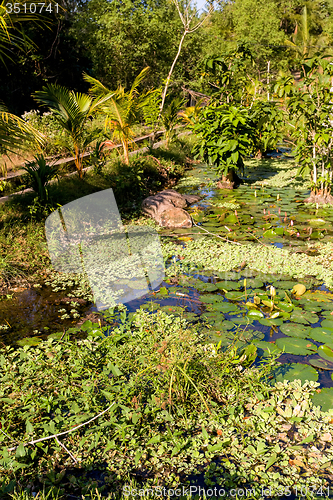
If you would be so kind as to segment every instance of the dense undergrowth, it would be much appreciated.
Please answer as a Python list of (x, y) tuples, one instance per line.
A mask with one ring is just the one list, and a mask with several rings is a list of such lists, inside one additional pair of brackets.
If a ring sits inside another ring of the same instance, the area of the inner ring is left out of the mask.
[[(1, 499), (16, 490), (31, 492), (52, 490), (63, 498), (89, 498), (92, 492), (122, 494), (125, 486), (137, 481), (141, 488), (155, 486), (174, 488), (180, 485), (196, 484), (198, 476), (205, 480), (206, 487), (222, 487), (227, 491), (234, 487), (250, 487), (255, 498), (260, 498), (262, 486), (271, 486), (272, 498), (278, 498), (282, 488), (294, 491), (303, 487), (324, 488), (331, 475), (332, 450), (329, 444), (331, 415), (322, 413), (309, 399), (319, 385), (309, 381), (302, 386), (298, 381), (280, 383), (273, 387), (265, 382), (274, 359), (266, 361), (260, 368), (252, 368), (253, 349), (238, 350), (233, 343), (224, 351), (214, 344), (207, 344), (184, 319), (168, 315), (161, 311), (150, 314), (148, 310), (142, 309), (126, 317), (124, 310), (117, 318), (112, 310), (107, 312), (108, 320), (118, 320), (105, 337), (106, 327), (90, 323), (83, 325), (88, 338), (72, 342), (65, 336), (59, 341), (50, 339), (34, 348), (3, 348), (0, 360), (1, 366), (0, 395), (2, 407), (0, 440), (2, 448), (0, 467), (2, 480)], [(43, 439), (56, 434), (60, 435), (49, 439)]]
[(34, 193), (29, 193), (23, 196), (18, 196), (6, 203), (0, 205), (0, 281), (2, 289), (13, 283), (19, 283), (29, 278), (38, 279), (40, 273), (49, 270), (50, 266), (44, 229), (44, 222), (46, 218), (52, 211), (65, 204), (76, 199), (104, 189), (113, 188), (123, 221), (140, 217), (140, 209), (141, 201), (146, 197), (166, 187), (172, 186), (183, 174), (188, 165), (193, 138), (180, 139), (168, 149), (163, 148), (155, 149), (146, 154), (133, 156), (129, 167), (125, 165), (119, 160), (112, 160), (87, 172), (82, 181), (78, 180), (77, 175), (62, 178), (57, 182), (48, 186), (49, 201), (42, 205)]

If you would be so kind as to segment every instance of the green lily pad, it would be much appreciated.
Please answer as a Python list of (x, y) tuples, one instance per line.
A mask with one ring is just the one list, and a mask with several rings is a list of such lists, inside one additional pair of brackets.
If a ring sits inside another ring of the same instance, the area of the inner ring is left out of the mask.
[(277, 346), (281, 348), (284, 352), (297, 355), (305, 355), (312, 354), (317, 351), (317, 347), (313, 344), (307, 340), (301, 338), (289, 337), (279, 338), (276, 342)]
[(233, 300), (239, 301), (237, 300), (242, 300), (245, 298), (245, 294), (242, 292), (232, 291), (230, 291), (225, 294), (226, 299)]
[(253, 341), (253, 343), (257, 348), (262, 350), (264, 355), (268, 355), (270, 354), (277, 353), (281, 352), (281, 349), (275, 344), (277, 343), (271, 343), (266, 341), (260, 340), (257, 340)]
[(264, 316), (264, 315), (261, 311), (254, 309), (253, 309), (248, 312), (248, 316), (255, 319), (256, 318), (263, 318)]
[(292, 312), (292, 313), (290, 317), (291, 321), (298, 323), (306, 324), (311, 323), (311, 324), (319, 322), (319, 317), (314, 313), (309, 312), (311, 311), (306, 311), (297, 309)]
[(259, 288), (263, 287), (264, 283), (259, 279), (257, 278), (251, 278), (247, 280), (247, 287), (250, 288)]
[(218, 289), (231, 290), (235, 290), (239, 289), (241, 285), (240, 284), (239, 282), (227, 281), (221, 281), (223, 282), (218, 282), (217, 281), (216, 286)]
[(23, 347), (24, 346), (36, 346), (43, 341), (42, 340), (42, 339), (38, 337), (34, 336), (35, 337), (27, 337), (23, 339), (17, 341), (17, 344)]
[(310, 292), (312, 291), (308, 291), (302, 296), (305, 298), (309, 298), (309, 299), (318, 301), (322, 302), (331, 303), (333, 309), (333, 303), (331, 302), (333, 298), (333, 294), (325, 291), (316, 290), (318, 291)]
[(204, 303), (213, 303), (220, 302), (224, 301), (224, 297), (220, 295), (210, 294), (206, 294), (208, 295), (200, 295), (200, 301)]
[(316, 219), (310, 219), (308, 222), (309, 225), (313, 227), (325, 225), (326, 223), (326, 221), (322, 219), (318, 219), (320, 218)]
[(226, 313), (235, 313), (239, 312), (239, 307), (234, 304), (226, 302), (220, 303), (221, 302), (217, 302), (212, 304), (208, 304), (207, 309), (210, 311), (218, 311)]
[(234, 214), (232, 214), (230, 215), (224, 219), (224, 222), (230, 224), (236, 224), (238, 223), (238, 219), (236, 215)]
[(326, 344), (318, 347), (318, 354), (324, 359), (333, 362), (333, 345), (331, 344)]
[(200, 291), (208, 291), (206, 292), (216, 291), (217, 289), (216, 285), (212, 283), (207, 283), (200, 281), (202, 280), (197, 280), (194, 286)]
[(325, 412), (328, 411), (333, 408), (333, 388), (322, 388), (318, 394), (317, 392), (311, 397), (312, 401), (315, 406), (321, 406), (321, 410)]
[(183, 313), (184, 312), (184, 308), (179, 306), (167, 305), (165, 306), (161, 306), (160, 309), (161, 310), (168, 314), (175, 315), (179, 315)]
[(321, 327), (324, 328), (326, 327), (333, 330), (333, 318), (332, 320), (326, 319), (321, 322)]
[(310, 364), (316, 368), (322, 369), (325, 370), (333, 370), (333, 363), (330, 362), (326, 360), (318, 358), (314, 358), (309, 360)]
[(298, 379), (303, 383), (308, 380), (309, 381), (318, 381), (318, 374), (316, 370), (312, 367), (306, 364), (298, 363), (285, 363), (287, 364), (282, 364), (273, 369), (271, 373), (275, 379), (276, 382), (282, 382), (285, 380), (293, 381)]
[(216, 321), (212, 324), (213, 329), (217, 331), (227, 331), (232, 329), (235, 325), (233, 322), (225, 319), (221, 319)]
[(296, 283), (293, 281), (279, 281), (278, 286), (280, 288), (286, 290), (291, 290), (294, 286)]
[(239, 336), (239, 340), (245, 341), (254, 343), (254, 341), (260, 341), (266, 336), (262, 332), (257, 330), (253, 330), (249, 329), (250, 330), (245, 330), (240, 333)]
[(290, 337), (306, 338), (308, 337), (310, 328), (296, 323), (284, 323), (280, 328), (281, 332)]
[(233, 317), (233, 322), (238, 325), (243, 325), (252, 324), (252, 323), (254, 320), (255, 319), (247, 316), (246, 317), (234, 318)]
[(283, 324), (283, 320), (279, 318), (260, 318), (259, 321), (262, 325), (267, 326), (279, 326)]
[(293, 304), (292, 304), (285, 302), (278, 302), (276, 305), (278, 309), (280, 309), (285, 312), (290, 312), (292, 311), (294, 307)]
[(322, 328), (315, 328), (311, 329), (310, 327), (308, 334), (308, 338), (310, 338), (318, 342), (327, 343), (333, 342), (333, 329), (332, 331), (328, 331)]
[(63, 337), (63, 332), (58, 332), (51, 334), (46, 337), (49, 339), (53, 339), (57, 340), (61, 339), (62, 335)]

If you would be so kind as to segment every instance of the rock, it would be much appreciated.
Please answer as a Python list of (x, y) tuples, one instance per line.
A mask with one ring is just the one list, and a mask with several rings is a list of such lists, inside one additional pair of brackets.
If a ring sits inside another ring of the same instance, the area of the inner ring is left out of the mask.
[(183, 227), (185, 228), (192, 227), (192, 222), (191, 218), (187, 212), (181, 208), (173, 207), (162, 212), (160, 225), (163, 227), (175, 228), (179, 228)]
[(145, 199), (142, 203), (142, 209), (143, 213), (155, 219), (158, 224), (163, 227), (192, 227), (192, 222), (190, 216), (184, 209), (191, 204), (200, 200), (200, 197), (195, 195), (182, 195), (176, 191), (171, 189), (167, 189)]

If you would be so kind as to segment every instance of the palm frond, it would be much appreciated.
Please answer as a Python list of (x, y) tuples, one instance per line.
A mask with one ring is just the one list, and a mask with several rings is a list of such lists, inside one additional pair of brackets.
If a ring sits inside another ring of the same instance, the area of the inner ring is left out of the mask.
[(7, 153), (13, 153), (23, 149), (28, 149), (32, 142), (38, 148), (44, 143), (45, 137), (30, 125), (20, 118), (8, 112), (7, 108), (2, 104), (0, 102), (0, 146), (1, 150)]

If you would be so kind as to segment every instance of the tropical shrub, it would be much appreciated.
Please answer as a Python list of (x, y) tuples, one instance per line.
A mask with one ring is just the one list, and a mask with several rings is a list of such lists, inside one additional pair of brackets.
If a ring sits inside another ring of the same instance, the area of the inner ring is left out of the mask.
[(146, 66), (136, 78), (128, 92), (120, 85), (116, 91), (109, 90), (99, 81), (86, 74), (84, 75), (84, 79), (91, 84), (90, 92), (96, 100), (104, 101), (99, 106), (101, 112), (106, 115), (105, 127), (109, 129), (112, 133), (112, 139), (120, 140), (123, 148), (124, 163), (129, 166), (129, 147), (134, 137), (133, 127), (142, 113), (142, 111), (148, 102), (149, 92), (141, 95), (138, 93), (138, 88), (149, 70)]
[(285, 120), (284, 114), (279, 103), (272, 101), (265, 101), (255, 100), (251, 109), (252, 113), (251, 116), (256, 132), (254, 139), (254, 148), (255, 156), (260, 159), (267, 151), (275, 149), (277, 145), (283, 138), (283, 127)]
[(170, 142), (174, 139), (175, 135), (175, 129), (176, 125), (180, 123), (181, 118), (180, 115), (180, 111), (184, 104), (184, 100), (180, 97), (175, 97), (164, 106), (163, 111), (161, 115), (161, 119), (162, 125), (165, 131), (166, 147), (168, 149)]
[(333, 68), (327, 59), (315, 57), (304, 62), (303, 66), (306, 76), (294, 90), (293, 94), (287, 100), (289, 115), (294, 122), (293, 135), (295, 159), (299, 166), (299, 173), (305, 177), (311, 175), (311, 195), (308, 201), (323, 203), (332, 203), (333, 199), (330, 194), (332, 179), (333, 143), (332, 139), (333, 127), (332, 102), (332, 92), (331, 92)]
[(103, 104), (108, 100), (109, 96), (94, 99), (87, 95), (80, 93), (76, 93), (56, 84), (49, 84), (40, 91), (36, 92), (33, 96), (37, 102), (44, 106), (48, 106), (61, 128), (66, 131), (70, 139), (67, 143), (67, 147), (70, 152), (75, 158), (75, 165), (81, 180), (83, 176), (83, 156), (87, 149), (96, 139), (96, 134), (91, 132), (87, 133), (86, 128), (88, 121), (99, 108)]
[(28, 178), (28, 182), (30, 186), (38, 195), (39, 200), (42, 202), (46, 202), (48, 199), (48, 194), (47, 185), (51, 179), (57, 175), (57, 171), (56, 167), (49, 165), (46, 161), (44, 155), (40, 154), (36, 155), (33, 161), (27, 162), (23, 168), (27, 172)]
[(216, 102), (209, 105), (202, 110), (198, 121), (192, 128), (194, 132), (198, 137), (198, 142), (194, 147), (193, 151), (196, 157), (200, 157), (207, 163), (216, 167), (217, 172), (221, 175), (226, 176), (230, 170), (238, 170), (244, 167), (244, 157), (249, 155), (254, 152), (256, 135), (255, 125), (251, 117), (249, 108), (243, 107), (239, 105), (218, 105)]

